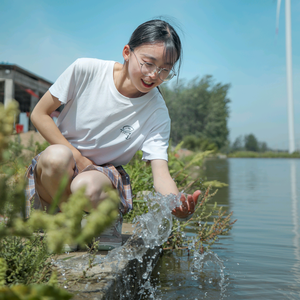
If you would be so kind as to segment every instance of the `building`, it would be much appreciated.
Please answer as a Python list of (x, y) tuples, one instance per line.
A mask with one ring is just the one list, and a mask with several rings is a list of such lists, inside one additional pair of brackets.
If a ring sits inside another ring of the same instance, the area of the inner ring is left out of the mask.
[(29, 116), (34, 107), (39, 100), (49, 88), (53, 83), (28, 71), (22, 68), (17, 65), (8, 63), (0, 62), (0, 103), (3, 103), (5, 107), (12, 99), (18, 100), (19, 104), (20, 113), (18, 123), (22, 124), (25, 132), (34, 128), (29, 120)]

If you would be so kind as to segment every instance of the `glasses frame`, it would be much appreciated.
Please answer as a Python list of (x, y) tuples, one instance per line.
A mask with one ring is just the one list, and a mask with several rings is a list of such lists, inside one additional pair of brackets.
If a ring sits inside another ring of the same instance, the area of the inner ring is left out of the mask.
[(155, 71), (151, 72), (153, 73), (145, 74), (142, 71), (142, 69), (143, 65), (148, 64), (150, 64), (147, 62), (141, 63), (136, 55), (132, 49), (129, 50), (135, 55), (135, 56), (137, 60), (140, 65), (140, 69), (142, 74), (145, 76), (149, 76), (153, 75), (157, 73), (157, 74), (159, 78), (162, 82), (168, 82), (172, 79), (177, 75), (173, 68), (169, 71), (171, 72), (171, 71), (173, 72), (173, 76), (170, 79), (166, 80), (161, 79), (160, 74), (162, 70), (166, 70), (168, 69), (162, 68), (157, 67), (154, 63), (150, 63), (156, 67)]

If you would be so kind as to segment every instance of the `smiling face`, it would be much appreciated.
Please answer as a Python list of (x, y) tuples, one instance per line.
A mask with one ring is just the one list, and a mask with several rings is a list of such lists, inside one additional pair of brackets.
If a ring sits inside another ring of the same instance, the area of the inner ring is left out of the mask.
[(152, 89), (160, 85), (163, 81), (159, 77), (157, 71), (153, 74), (145, 76), (141, 71), (141, 64), (147, 63), (155, 64), (158, 68), (162, 68), (166, 69), (171, 70), (175, 61), (167, 61), (165, 53), (165, 45), (162, 43), (158, 43), (156, 44), (145, 44), (135, 48), (134, 51), (131, 51), (128, 45), (125, 46), (123, 52), (124, 59), (127, 60), (128, 68), (128, 78), (131, 82), (131, 86), (139, 92), (143, 93), (148, 93)]

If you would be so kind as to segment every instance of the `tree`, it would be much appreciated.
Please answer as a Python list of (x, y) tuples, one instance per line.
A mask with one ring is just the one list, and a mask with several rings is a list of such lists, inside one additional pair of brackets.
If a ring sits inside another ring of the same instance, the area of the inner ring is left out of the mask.
[[(191, 81), (187, 84), (182, 81), (177, 86), (172, 88), (165, 86), (161, 89), (167, 105), (172, 122), (171, 134), (171, 138), (174, 144), (178, 144), (188, 136), (193, 136), (198, 140), (194, 142), (198, 145), (199, 139), (209, 145), (213, 145), (219, 149), (226, 144), (228, 137), (228, 132), (227, 121), (229, 117), (229, 110), (228, 105), (230, 101), (227, 97), (228, 90), (230, 86), (227, 84), (223, 85), (220, 83), (215, 84), (211, 76), (206, 76), (200, 80), (196, 78)], [(192, 145), (189, 137), (189, 144)]]
[(264, 152), (268, 151), (268, 147), (266, 142), (260, 142), (258, 143), (259, 145), (259, 152)]
[(247, 151), (251, 151), (258, 152), (259, 150), (258, 141), (254, 135), (252, 134), (248, 134), (250, 135), (245, 135), (245, 148)]
[(239, 151), (243, 150), (244, 146), (243, 142), (243, 138), (244, 137), (241, 136), (237, 137), (232, 145), (232, 151)]

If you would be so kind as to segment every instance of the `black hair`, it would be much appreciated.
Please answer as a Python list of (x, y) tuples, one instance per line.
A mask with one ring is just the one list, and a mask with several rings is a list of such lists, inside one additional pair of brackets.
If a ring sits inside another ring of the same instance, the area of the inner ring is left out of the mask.
[(182, 52), (182, 47), (180, 39), (177, 33), (173, 27), (167, 22), (163, 20), (158, 19), (154, 19), (146, 22), (138, 26), (132, 34), (128, 44), (132, 51), (136, 48), (145, 44), (154, 44), (162, 42), (165, 46), (165, 56), (166, 60), (170, 62), (178, 65), (177, 70), (178, 76), (180, 71)]

